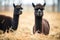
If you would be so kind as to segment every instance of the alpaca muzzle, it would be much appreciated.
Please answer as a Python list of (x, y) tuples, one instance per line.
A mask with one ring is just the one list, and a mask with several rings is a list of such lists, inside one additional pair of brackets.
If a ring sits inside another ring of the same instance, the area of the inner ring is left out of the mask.
[(22, 11), (20, 11), (19, 14), (20, 16), (22, 13)]

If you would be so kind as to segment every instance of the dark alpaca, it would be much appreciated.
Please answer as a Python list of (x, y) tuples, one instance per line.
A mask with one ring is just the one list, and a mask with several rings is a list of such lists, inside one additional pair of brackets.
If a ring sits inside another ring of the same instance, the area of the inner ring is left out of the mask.
[(35, 19), (35, 24), (33, 28), (33, 33), (34, 35), (36, 31), (39, 33), (44, 33), (42, 34), (48, 35), (49, 33), (50, 27), (48, 21), (45, 19), (43, 19), (43, 11), (46, 4), (45, 2), (44, 5), (39, 4), (35, 5), (33, 2), (32, 5), (34, 7), (35, 13), (34, 11)]
[(19, 15), (23, 14), (22, 13), (22, 11), (23, 7), (22, 9), (21, 5), (22, 4), (18, 5), (13, 4), (14, 7), (14, 11), (13, 18), (9, 17), (10, 16), (0, 15), (0, 30), (4, 31), (2, 32), (5, 33), (6, 29), (8, 33), (10, 28), (13, 29), (10, 31), (15, 30), (17, 30), (18, 27)]
[(17, 30), (18, 27), (19, 15), (23, 14), (22, 13), (22, 9), (24, 9), (20, 6), (23, 4), (17, 5), (15, 7), (15, 4), (13, 4), (14, 8), (14, 11), (12, 23), (12, 28), (13, 30)]
[(8, 31), (9, 27), (11, 27), (11, 22), (12, 18), (8, 16), (2, 15), (0, 15), (0, 30), (4, 31), (5, 34), (6, 28)]

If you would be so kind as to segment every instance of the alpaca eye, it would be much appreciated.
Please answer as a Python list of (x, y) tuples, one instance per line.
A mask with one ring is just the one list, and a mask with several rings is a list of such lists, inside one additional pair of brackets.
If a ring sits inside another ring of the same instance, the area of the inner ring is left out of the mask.
[(17, 10), (20, 10), (20, 8), (17, 8)]
[(34, 9), (37, 10), (39, 9)]
[(44, 10), (44, 8), (40, 9), (43, 10)]

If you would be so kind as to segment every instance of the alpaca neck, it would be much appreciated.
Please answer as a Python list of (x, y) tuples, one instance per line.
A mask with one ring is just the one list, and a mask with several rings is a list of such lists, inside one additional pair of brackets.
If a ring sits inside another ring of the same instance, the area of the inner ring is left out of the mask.
[(19, 13), (15, 10), (14, 9), (13, 19), (12, 24), (12, 28), (13, 30), (17, 30), (19, 18), (19, 15), (16, 15)]
[(37, 29), (38, 31), (38, 29), (42, 30), (42, 17), (36, 16), (35, 17), (35, 25)]

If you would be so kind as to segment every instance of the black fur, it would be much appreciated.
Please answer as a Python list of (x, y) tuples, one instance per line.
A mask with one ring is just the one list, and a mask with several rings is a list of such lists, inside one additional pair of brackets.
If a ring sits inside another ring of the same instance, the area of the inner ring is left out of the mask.
[(2, 30), (4, 34), (6, 31), (6, 29), (8, 33), (10, 28), (13, 29), (9, 31), (17, 30), (18, 26), (19, 16), (20, 14), (21, 16), (22, 12), (21, 10), (24, 9), (20, 6), (22, 5), (17, 5), (13, 4), (14, 8), (14, 11), (13, 18), (9, 17), (10, 16), (0, 15), (0, 30)]
[(5, 34), (5, 32), (7, 29), (8, 31), (11, 26), (11, 22), (12, 18), (8, 16), (2, 15), (0, 15), (0, 30), (3, 30)]

